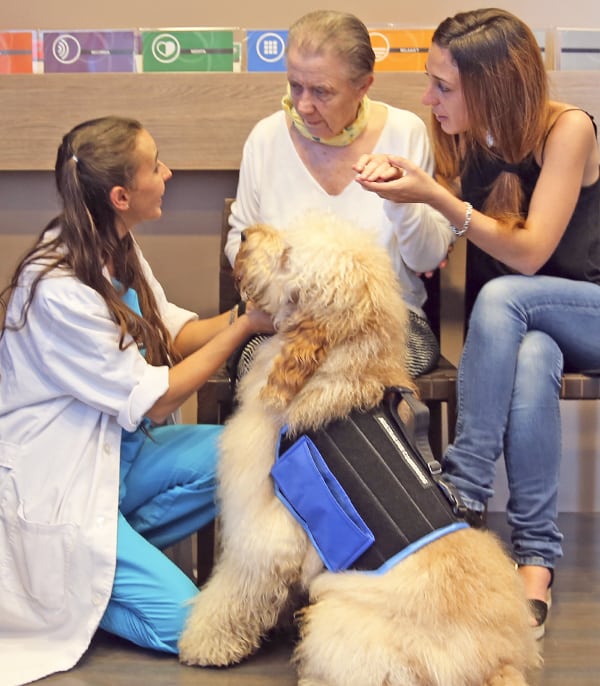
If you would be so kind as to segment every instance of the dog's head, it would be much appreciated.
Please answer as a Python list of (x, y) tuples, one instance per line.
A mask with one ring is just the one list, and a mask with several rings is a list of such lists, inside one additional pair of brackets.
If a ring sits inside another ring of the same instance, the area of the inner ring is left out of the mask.
[[(347, 341), (370, 335), (377, 337), (384, 335), (404, 335), (398, 329), (398, 322), (402, 322), (405, 309), (397, 279), (388, 254), (377, 242), (373, 234), (331, 215), (311, 213), (284, 232), (265, 225), (256, 225), (245, 229), (234, 268), (234, 275), (242, 295), (273, 316), (275, 327), (284, 340), (282, 352), (276, 360), (267, 384), (281, 397), (281, 405), (290, 400), (311, 376), (331, 349)], [(396, 309), (397, 315), (388, 316)]]
[[(238, 289), (244, 299), (249, 300), (276, 319), (280, 319), (287, 303), (293, 300), (289, 291), (289, 284), (283, 276), (286, 272), (288, 249), (283, 233), (265, 224), (257, 224), (244, 230), (241, 235), (241, 243), (234, 265), (234, 277)], [(280, 282), (279, 287), (275, 287), (275, 280)]]

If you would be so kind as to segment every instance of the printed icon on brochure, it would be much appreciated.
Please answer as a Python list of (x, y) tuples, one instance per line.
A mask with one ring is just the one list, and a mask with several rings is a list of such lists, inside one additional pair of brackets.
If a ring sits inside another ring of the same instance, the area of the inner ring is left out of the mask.
[(52, 45), (52, 53), (54, 57), (59, 63), (66, 64), (72, 64), (80, 58), (81, 54), (81, 45), (77, 38), (70, 34), (62, 34), (57, 36)]
[(179, 56), (181, 52), (181, 45), (177, 38), (171, 34), (167, 33), (163, 33), (156, 36), (152, 42), (151, 49), (153, 57), (160, 63), (167, 64), (174, 62)]
[(233, 71), (234, 63), (234, 53), (233, 30), (225, 30), (221, 29), (209, 30), (201, 29), (177, 29), (145, 30), (141, 31), (142, 45), (143, 71)]
[(375, 60), (378, 62), (383, 60), (390, 54), (390, 43), (388, 37), (379, 32), (370, 32), (371, 43), (375, 56)]
[(425, 69), (425, 64), (434, 29), (383, 29), (369, 31), (372, 46), (375, 56), (375, 71), (421, 71)]
[(133, 30), (101, 31), (43, 31), (40, 45), (43, 56), (43, 72), (75, 73), (80, 72), (135, 72), (135, 35)]
[(256, 52), (259, 58), (265, 62), (271, 63), (280, 60), (284, 56), (285, 50), (285, 43), (283, 37), (273, 32), (268, 32), (261, 35), (256, 44)]

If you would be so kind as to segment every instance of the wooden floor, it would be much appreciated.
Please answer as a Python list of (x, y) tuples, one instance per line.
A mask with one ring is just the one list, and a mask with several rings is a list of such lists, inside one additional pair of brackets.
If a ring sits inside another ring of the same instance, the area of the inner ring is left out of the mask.
[[(561, 516), (561, 527), (565, 535), (564, 547), (565, 555), (556, 570), (552, 609), (546, 636), (542, 643), (544, 667), (530, 677), (531, 686), (598, 686), (600, 682), (600, 514), (578, 515), (566, 514)], [(297, 682), (288, 661), (292, 647), (290, 640), (282, 637), (264, 646), (259, 653), (240, 666), (226, 669), (206, 669), (186, 667), (179, 664), (177, 659), (143, 650), (99, 631), (79, 666), (68, 673), (54, 675), (36, 683), (48, 686), (291, 686)], [(502, 515), (491, 513), (489, 526), (505, 537), (506, 533)]]

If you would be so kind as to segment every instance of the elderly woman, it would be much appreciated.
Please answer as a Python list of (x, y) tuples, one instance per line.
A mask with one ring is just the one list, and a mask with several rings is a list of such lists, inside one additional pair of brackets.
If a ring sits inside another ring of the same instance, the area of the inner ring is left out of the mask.
[(392, 258), (410, 313), (409, 369), (414, 376), (435, 367), (439, 356), (439, 345), (430, 328), (422, 308), (426, 298), (426, 290), (419, 273), (435, 269), (446, 256), (452, 237), (448, 221), (434, 209), (421, 203), (399, 205), (386, 202), (374, 194), (365, 192), (354, 181), (356, 174), (351, 165), (363, 154), (394, 151), (431, 173), (433, 162), (425, 125), (416, 114), (370, 100), (367, 94), (374, 80), (373, 70), (375, 58), (366, 26), (354, 15), (321, 9), (301, 17), (290, 27), (287, 48), (288, 91), (282, 101), (283, 109), (260, 121), (249, 135), (244, 148), (236, 200), (232, 207), (231, 227), (225, 251), (232, 264), (238, 251), (241, 231), (250, 224), (264, 222), (284, 229), (296, 218), (309, 210), (327, 211), (353, 221), (364, 229), (376, 232)]

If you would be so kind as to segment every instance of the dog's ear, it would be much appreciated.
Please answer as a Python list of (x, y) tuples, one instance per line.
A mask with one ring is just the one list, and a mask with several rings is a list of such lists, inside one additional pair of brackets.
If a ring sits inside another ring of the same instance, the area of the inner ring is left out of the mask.
[(282, 334), (285, 338), (281, 351), (275, 359), (266, 383), (261, 392), (261, 399), (276, 408), (281, 409), (286, 408), (318, 368), (327, 353), (329, 337), (325, 325), (312, 320), (305, 320)]
[(287, 270), (289, 248), (285, 243), (283, 233), (266, 224), (254, 224), (244, 230), (244, 238), (235, 259), (233, 271), (237, 287), (243, 298), (252, 301), (260, 308), (271, 314), (275, 314), (280, 310), (282, 299), (286, 296), (283, 292), (285, 284), (284, 276)]

